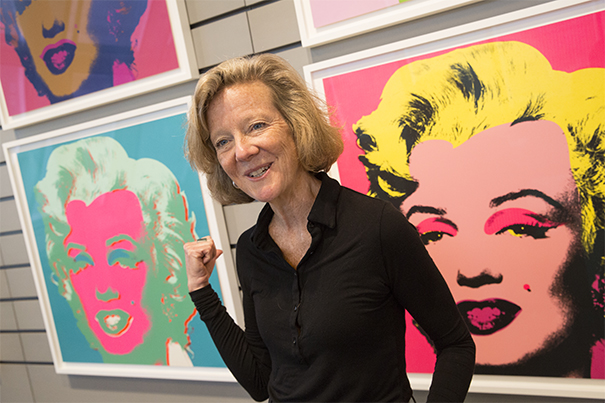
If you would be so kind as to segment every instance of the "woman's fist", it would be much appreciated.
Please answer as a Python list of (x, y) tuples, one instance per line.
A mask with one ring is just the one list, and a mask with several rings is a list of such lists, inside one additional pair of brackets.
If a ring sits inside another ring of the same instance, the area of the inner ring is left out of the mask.
[(188, 288), (190, 292), (207, 286), (217, 258), (221, 256), (223, 251), (216, 248), (214, 242), (210, 236), (206, 236), (194, 242), (184, 243), (186, 269), (188, 281)]

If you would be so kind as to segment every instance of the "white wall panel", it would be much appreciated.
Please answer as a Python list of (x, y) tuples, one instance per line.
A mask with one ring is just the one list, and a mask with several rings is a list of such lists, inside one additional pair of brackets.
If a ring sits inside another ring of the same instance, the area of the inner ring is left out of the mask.
[(17, 208), (16, 202), (13, 198), (12, 200), (8, 200), (0, 201), (0, 232), (6, 232), (10, 231), (21, 230)]
[(8, 280), (6, 272), (8, 270), (0, 270), (0, 299), (7, 299), (11, 297), (11, 292), (9, 287)]
[(251, 203), (226, 206), (225, 205), (224, 210), (226, 223), (230, 241), (231, 244), (236, 244), (238, 239), (242, 232), (253, 226), (256, 223), (258, 215), (263, 207), (265, 203), (257, 202), (253, 202)]
[(45, 328), (40, 307), (38, 300), (17, 300), (13, 302), (17, 324), (19, 329), (34, 330), (40, 330)]
[(307, 48), (299, 47), (294, 48), (279, 52), (276, 52), (277, 55), (283, 58), (296, 69), (299, 74), (304, 78), (303, 66), (311, 64), (311, 57), (310, 52)]
[(11, 265), (28, 263), (27, 251), (24, 238), (22, 234), (14, 234), (10, 235), (5, 235), (0, 238), (0, 250), (2, 254), (3, 265)]
[(232, 11), (245, 6), (244, 0), (185, 0), (189, 21), (192, 24)]
[(34, 402), (34, 399), (31, 390), (29, 374), (25, 365), (15, 364), (0, 364), (0, 399), (3, 403), (16, 402)]
[(13, 301), (0, 301), (0, 329), (5, 330), (17, 330), (18, 328), (13, 305)]
[(247, 55), (253, 53), (252, 43), (251, 41), (247, 18), (245, 13), (241, 13), (225, 19), (221, 20), (193, 29), (192, 33), (198, 66), (200, 68), (211, 66), (233, 57)]
[(20, 336), (18, 333), (0, 333), (0, 361), (23, 361), (24, 357), (23, 350), (21, 343)]
[(8, 170), (7, 165), (0, 165), (0, 198), (5, 197), (12, 196), (13, 194), (12, 189), (10, 184), (10, 180), (8, 174)]
[(26, 267), (21, 267), (2, 270), (6, 275), (7, 281), (11, 291), (11, 295), (13, 298), (32, 297), (37, 295), (36, 292), (33, 275), (30, 266), (24, 266)]
[(248, 16), (254, 52), (258, 53), (300, 41), (300, 34), (298, 28), (293, 0), (283, 0), (253, 9), (248, 12)]
[[(5, 142), (11, 141), (15, 139), (15, 134), (14, 130), (0, 130), (0, 145)], [(0, 146), (0, 162), (4, 162), (5, 161), (5, 157)]]
[(21, 333), (21, 344), (22, 344), (26, 361), (33, 362), (52, 362), (52, 356), (46, 333), (44, 332), (34, 333)]

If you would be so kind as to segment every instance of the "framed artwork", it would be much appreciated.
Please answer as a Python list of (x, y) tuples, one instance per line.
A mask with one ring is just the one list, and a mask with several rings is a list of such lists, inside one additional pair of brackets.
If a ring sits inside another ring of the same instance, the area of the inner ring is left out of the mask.
[[(56, 371), (65, 374), (235, 381), (222, 360), (189, 297), (184, 260), (183, 244), (211, 234), (220, 249), (229, 250), (229, 245), (222, 207), (210, 198), (204, 178), (193, 171), (183, 156), (186, 116), (192, 97), (186, 97), (110, 117), (3, 144), (8, 166)], [(218, 261), (210, 282), (236, 322), (242, 324), (243, 313), (231, 254), (225, 253)]]
[(315, 46), (357, 35), (403, 22), (431, 15), (482, 0), (332, 0), (294, 0), (296, 13), (303, 46)]
[[(602, 398), (605, 389), (604, 312), (604, 214), (605, 196), (603, 150), (605, 146), (605, 1), (561, 0), (304, 67), (306, 79), (333, 109), (334, 123), (342, 128), (345, 150), (331, 173), (345, 186), (391, 202), (414, 224), (433, 259), (442, 272), (477, 345), (477, 364), (471, 392)], [(435, 361), (433, 346), (413, 321), (408, 317), (407, 362), (415, 387), (427, 388)]]
[(177, 84), (195, 78), (198, 73), (184, 0), (61, 0), (26, 2), (18, 0), (3, 0), (0, 5), (0, 124), (6, 129), (25, 126)]

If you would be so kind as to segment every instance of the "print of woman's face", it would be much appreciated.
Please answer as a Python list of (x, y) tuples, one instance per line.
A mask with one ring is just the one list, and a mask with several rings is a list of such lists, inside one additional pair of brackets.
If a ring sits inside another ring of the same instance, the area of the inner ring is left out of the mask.
[(139, 243), (143, 234), (143, 221), (140, 203), (136, 195), (128, 190), (118, 190), (100, 195), (87, 207), (83, 201), (75, 200), (68, 203), (65, 212), (71, 231), (64, 241), (67, 254), (74, 262), (74, 268), (70, 270), (69, 277), (74, 290), (81, 302), (89, 326), (105, 350), (111, 354), (128, 354), (138, 345), (142, 343), (144, 336), (150, 328), (150, 321), (147, 313), (141, 305), (142, 295), (146, 280), (148, 267), (144, 260), (144, 253)]
[(53, 94), (59, 97), (69, 95), (75, 92), (89, 75), (90, 69), (97, 56), (97, 48), (87, 31), (87, 27), (91, 1), (71, 0), (33, 0), (30, 5), (26, 7), (22, 14), (17, 13), (16, 18), (18, 28), (28, 45), (36, 70)]
[(507, 124), (487, 129), (455, 148), (448, 142), (440, 140), (425, 141), (414, 148), (410, 157), (410, 172), (419, 185), (417, 190), (401, 204), (401, 210), (417, 228), (429, 252), (445, 278), (476, 342), (478, 364), (502, 365), (528, 358), (567, 333), (572, 308), (568, 297), (561, 293), (560, 276), (568, 260), (579, 246), (580, 213), (577, 189), (571, 172), (566, 137), (559, 126), (550, 121), (533, 121), (512, 125)]

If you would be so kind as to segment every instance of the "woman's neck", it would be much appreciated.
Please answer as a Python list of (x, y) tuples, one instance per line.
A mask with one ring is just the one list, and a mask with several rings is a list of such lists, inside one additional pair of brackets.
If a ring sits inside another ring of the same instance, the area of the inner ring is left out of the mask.
[(269, 225), (269, 233), (281, 251), (284, 258), (295, 270), (306, 253), (312, 242), (312, 238), (307, 228), (307, 218), (312, 208), (321, 186), (322, 182), (309, 173), (304, 173), (291, 189), (296, 189), (287, 196), (270, 202), (274, 215)]
[(286, 229), (291, 230), (301, 226), (306, 228), (308, 214), (309, 214), (321, 187), (321, 181), (310, 173), (304, 173), (294, 191), (286, 197), (273, 201), (269, 203), (274, 213), (272, 224)]

